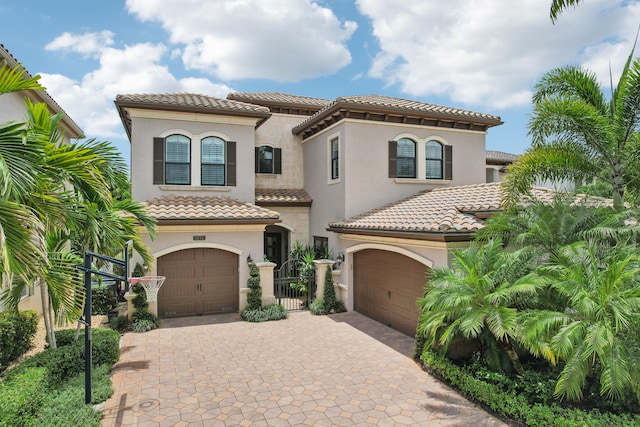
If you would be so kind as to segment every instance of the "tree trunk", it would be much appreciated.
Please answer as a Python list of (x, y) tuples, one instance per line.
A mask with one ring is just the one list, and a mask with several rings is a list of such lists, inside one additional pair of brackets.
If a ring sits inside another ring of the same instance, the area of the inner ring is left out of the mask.
[(612, 174), (611, 178), (612, 186), (612, 195), (614, 206), (614, 208), (618, 209), (623, 207), (624, 203), (624, 177), (621, 159), (618, 156), (614, 161), (612, 168)]
[(50, 304), (49, 300), (48, 289), (45, 282), (43, 278), (40, 278), (39, 281), (42, 309), (47, 341), (50, 348), (54, 349), (58, 347), (57, 346), (51, 316)]
[(522, 366), (517, 353), (510, 342), (503, 342), (501, 341), (508, 356), (512, 363), (513, 367), (517, 373), (522, 374), (524, 370)]

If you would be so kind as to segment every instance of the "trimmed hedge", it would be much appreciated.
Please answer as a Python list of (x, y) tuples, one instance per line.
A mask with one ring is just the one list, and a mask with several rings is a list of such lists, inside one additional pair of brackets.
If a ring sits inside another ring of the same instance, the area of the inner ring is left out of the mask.
[(0, 372), (4, 371), (12, 362), (31, 348), (33, 338), (37, 330), (39, 318), (35, 311), (29, 310), (28, 311), (6, 312), (0, 312)]
[(287, 318), (288, 313), (284, 306), (280, 304), (262, 307), (256, 309), (251, 309), (247, 308), (240, 313), (243, 320), (250, 322), (261, 322), (275, 320), (279, 320)]
[(10, 381), (6, 381), (0, 384), (0, 427), (19, 427), (32, 425), (47, 395), (48, 389), (47, 369), (41, 367), (36, 369), (34, 367), (23, 370)]
[(101, 285), (92, 287), (92, 315), (105, 315), (116, 306), (117, 302), (115, 287), (115, 285), (109, 285), (107, 286)]
[(640, 426), (640, 415), (602, 413), (596, 409), (588, 412), (575, 408), (564, 408), (557, 405), (532, 404), (521, 394), (513, 392), (506, 392), (499, 386), (478, 379), (446, 358), (428, 349), (423, 352), (421, 358), (427, 370), (444, 380), (470, 399), (480, 403), (500, 415), (531, 427), (578, 427), (589, 426), (598, 427), (606, 425), (619, 427), (624, 426)]
[[(12, 378), (27, 369), (33, 367), (46, 367), (49, 373), (48, 378), (51, 384), (60, 384), (77, 374), (84, 371), (85, 352), (84, 345), (84, 331), (81, 332), (77, 341), (74, 341), (76, 329), (68, 329), (55, 332), (58, 349), (48, 349), (26, 360), (17, 367), (8, 372), (7, 377)], [(92, 360), (93, 366), (106, 365), (110, 366), (116, 363), (120, 356), (119, 335), (116, 330), (99, 328), (93, 330)]]

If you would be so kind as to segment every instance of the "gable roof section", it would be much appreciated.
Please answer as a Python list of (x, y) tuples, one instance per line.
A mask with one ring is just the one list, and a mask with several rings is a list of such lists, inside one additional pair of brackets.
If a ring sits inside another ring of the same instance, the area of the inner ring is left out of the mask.
[[(84, 136), (84, 132), (69, 116), (55, 100), (44, 90), (33, 90), (23, 92), (28, 95), (31, 100), (37, 102), (44, 102), (49, 108), (52, 113), (56, 114), (61, 112), (63, 113), (62, 122), (69, 131), (70, 133), (68, 136), (72, 138), (79, 138)], [(31, 78), (32, 76), (5, 47), (4, 45), (0, 44), (0, 67), (4, 61), (10, 68), (14, 68), (18, 67), (22, 68), (24, 77), (27, 78)]]
[(490, 127), (503, 124), (500, 117), (492, 115), (405, 99), (376, 95), (355, 96), (339, 97), (332, 103), (302, 123), (292, 129), (293, 134), (300, 135), (305, 139), (343, 119), (353, 119), (441, 127), (479, 131), (485, 131)]
[(512, 163), (518, 160), (519, 156), (517, 155), (500, 151), (496, 151), (486, 150), (486, 163), (496, 165), (507, 165)]
[(311, 206), (312, 202), (312, 199), (304, 189), (256, 189), (255, 194), (256, 194), (255, 203), (260, 206)]
[(227, 99), (245, 102), (263, 106), (269, 108), (272, 113), (303, 115), (311, 116), (313, 114), (324, 108), (333, 102), (327, 99), (317, 98), (273, 92), (234, 92), (227, 95)]
[(280, 222), (278, 213), (249, 203), (245, 203), (232, 198), (220, 196), (183, 196), (167, 195), (144, 202), (147, 212), (161, 224), (182, 224), (186, 223), (213, 224), (237, 224), (241, 223), (252, 224), (271, 224)]
[(259, 119), (256, 128), (271, 115), (268, 108), (261, 106), (232, 100), (217, 98), (199, 94), (185, 93), (167, 93), (165, 94), (120, 94), (116, 96), (115, 103), (128, 136), (131, 137), (131, 121), (127, 112), (127, 108), (137, 108), (141, 109), (198, 113), (205, 114), (249, 117)]
[[(347, 234), (380, 235), (418, 239), (446, 241), (469, 240), (474, 232), (484, 227), (483, 219), (503, 209), (501, 183), (488, 183), (426, 190), (407, 198), (350, 218), (330, 223), (328, 230), (338, 233)], [(534, 187), (531, 192), (531, 197), (544, 202), (551, 202), (556, 192), (550, 189)], [(593, 205), (612, 206), (612, 200), (576, 195), (576, 203), (586, 202)], [(528, 197), (523, 197), (523, 203), (527, 203)]]

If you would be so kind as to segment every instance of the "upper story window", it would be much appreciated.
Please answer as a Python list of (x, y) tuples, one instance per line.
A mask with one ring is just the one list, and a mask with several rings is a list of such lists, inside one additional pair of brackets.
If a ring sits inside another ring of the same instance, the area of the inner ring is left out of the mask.
[(416, 178), (416, 143), (412, 140), (407, 138), (403, 138), (397, 141), (397, 178)]
[(226, 142), (222, 139), (218, 137), (207, 137), (201, 140), (201, 185), (213, 185), (224, 186), (226, 182)]
[(281, 174), (281, 149), (265, 145), (255, 148), (255, 172), (263, 174)]
[(331, 179), (334, 180), (338, 179), (340, 177), (339, 172), (339, 138), (337, 137), (330, 140), (330, 144), (331, 166)]
[(425, 167), (426, 165), (426, 179), (443, 179), (443, 149), (442, 144), (436, 141), (431, 140), (426, 142), (425, 146), (426, 160)]
[(177, 134), (169, 136), (165, 139), (166, 143), (165, 154), (165, 183), (177, 185), (190, 185), (191, 181), (191, 164), (190, 160), (191, 152), (191, 141), (187, 136)]

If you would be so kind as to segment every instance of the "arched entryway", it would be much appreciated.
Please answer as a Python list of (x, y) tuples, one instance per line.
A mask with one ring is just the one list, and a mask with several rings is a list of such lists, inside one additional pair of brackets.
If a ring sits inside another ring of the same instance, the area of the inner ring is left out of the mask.
[(288, 259), (289, 247), (289, 230), (280, 226), (268, 225), (265, 230), (264, 235), (264, 254), (268, 261), (275, 263), (279, 268)]
[(165, 276), (166, 279), (158, 294), (158, 313), (160, 317), (168, 317), (235, 312), (239, 312), (239, 300), (238, 255), (221, 249), (207, 248), (193, 248), (175, 251), (157, 258), (157, 267), (158, 275)]
[(419, 314), (416, 300), (423, 296), (429, 267), (403, 254), (377, 249), (366, 249), (353, 253), (354, 303), (354, 310), (361, 313), (410, 336), (415, 335)]

